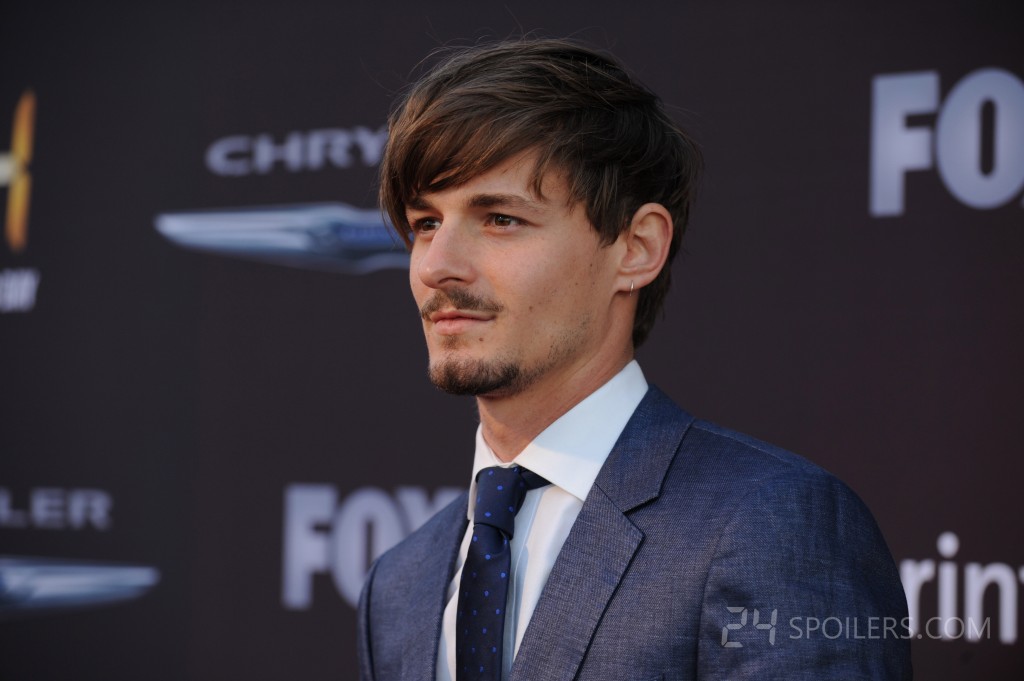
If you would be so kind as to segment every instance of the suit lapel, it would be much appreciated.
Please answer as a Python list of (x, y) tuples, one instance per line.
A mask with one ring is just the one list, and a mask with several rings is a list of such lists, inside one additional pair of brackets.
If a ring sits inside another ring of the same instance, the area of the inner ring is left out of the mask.
[(592, 489), (556, 561), (528, 627), (512, 668), (510, 680), (527, 679), (531, 681), (569, 681), (574, 678), (598, 623), (625, 570), (644, 537), (599, 489)]
[(443, 612), (446, 604), (448, 590), (467, 523), (467, 495), (463, 494), (460, 502), (454, 503), (432, 520), (434, 526), (425, 539), (424, 548), (414, 582), (409, 583), (409, 613), (416, 613), (414, 626), (423, 627), (422, 634), (409, 637), (403, 650), (402, 680), (411, 681), (421, 681), (435, 678), (439, 641), (441, 634)]
[(626, 516), (627, 512), (659, 495), (665, 475), (686, 430), (693, 419), (656, 388), (652, 386), (630, 420), (601, 470), (557, 558), (525, 634), (510, 675), (510, 681), (568, 681), (575, 678), (596, 629), (628, 566), (643, 540), (643, 534)]

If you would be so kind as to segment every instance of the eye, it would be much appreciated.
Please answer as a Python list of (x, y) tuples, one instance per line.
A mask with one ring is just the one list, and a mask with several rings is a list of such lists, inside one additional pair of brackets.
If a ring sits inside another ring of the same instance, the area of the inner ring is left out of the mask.
[(410, 221), (410, 225), (414, 234), (419, 234), (428, 233), (436, 230), (441, 226), (441, 222), (439, 219), (432, 217), (424, 217)]
[(492, 225), (500, 229), (506, 229), (521, 226), (525, 223), (521, 219), (511, 216), (503, 214), (490, 214), (487, 219), (487, 224)]

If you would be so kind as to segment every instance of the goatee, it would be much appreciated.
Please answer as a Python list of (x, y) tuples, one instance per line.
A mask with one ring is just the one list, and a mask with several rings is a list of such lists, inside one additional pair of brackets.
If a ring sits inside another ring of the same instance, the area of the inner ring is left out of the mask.
[(434, 385), (449, 394), (478, 396), (483, 395), (514, 394), (530, 381), (524, 381), (523, 372), (519, 364), (511, 362), (488, 362), (481, 360), (460, 361), (449, 358), (436, 364), (432, 363), (429, 369), (429, 376)]

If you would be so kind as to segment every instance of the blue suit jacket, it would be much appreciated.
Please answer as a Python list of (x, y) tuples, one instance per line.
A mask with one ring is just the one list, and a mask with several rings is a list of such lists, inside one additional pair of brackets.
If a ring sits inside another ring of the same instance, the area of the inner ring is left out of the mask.
[[(910, 643), (905, 638), (906, 601), (893, 560), (870, 512), (842, 482), (803, 458), (756, 440), (694, 419), (653, 387), (633, 415), (600, 472), (550, 574), (514, 662), (510, 681), (694, 679), (910, 679)], [(359, 609), (360, 671), (363, 681), (433, 681), (445, 598), (466, 523), (465, 494), (373, 564), (365, 584)]]

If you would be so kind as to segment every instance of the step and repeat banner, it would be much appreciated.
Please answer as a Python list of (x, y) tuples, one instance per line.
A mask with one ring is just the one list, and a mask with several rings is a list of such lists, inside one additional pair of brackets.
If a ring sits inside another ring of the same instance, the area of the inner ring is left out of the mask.
[[(922, 679), (1016, 679), (1024, 675), (1024, 463), (1024, 417), (1024, 52), (1017, 3), (943, 2), (856, 4), (735, 2), (511, 4), (431, 7), (415, 2), (142, 4), (8, 2), (0, 28), (0, 679), (355, 680), (355, 604), (368, 564), (468, 486), (476, 421), (472, 400), (446, 396), (429, 385), (418, 313), (408, 290), (407, 255), (388, 234), (375, 203), (375, 183), (391, 103), (425, 56), (439, 46), (532, 33), (580, 39), (614, 53), (658, 93), (706, 151), (707, 173), (664, 316), (638, 357), (648, 377), (693, 413), (794, 450), (844, 478), (873, 509), (899, 565), (915, 627), (914, 665)], [(869, 636), (839, 619), (779, 625), (790, 636)]]

